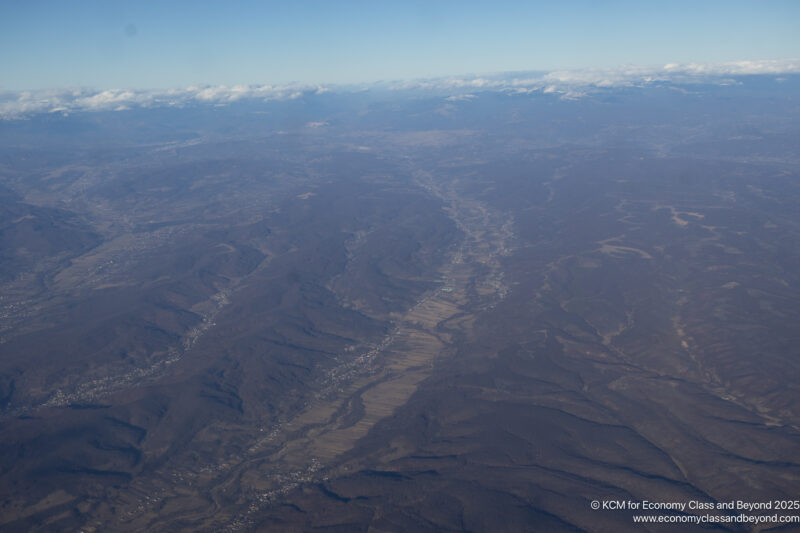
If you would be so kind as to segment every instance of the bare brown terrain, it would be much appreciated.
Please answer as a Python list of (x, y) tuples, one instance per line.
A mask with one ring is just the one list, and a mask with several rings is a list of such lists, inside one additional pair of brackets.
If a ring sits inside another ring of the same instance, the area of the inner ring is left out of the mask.
[[(399, 100), (352, 113), (342, 101), (314, 108), (316, 126), (295, 126), (277, 103), (269, 127), (246, 105), (206, 119), (181, 109), (185, 122), (157, 138), (145, 126), (159, 116), (156, 110), (139, 111), (139, 125), (119, 132), (98, 118), (72, 137), (25, 137), (38, 123), (2, 125), (0, 264), (0, 530), (16, 531), (792, 531), (778, 524), (633, 525), (631, 510), (592, 510), (591, 500), (705, 502), (794, 500), (800, 484), (799, 236), (798, 147), (783, 141), (797, 133), (777, 92), (749, 100), (739, 96), (711, 101), (656, 89), (581, 101), (489, 94), (462, 104), (464, 116), (436, 113), (442, 98)], [(745, 126), (775, 143), (746, 145), (726, 131)], [(738, 514), (716, 509), (666, 512), (669, 516)], [(724, 105), (760, 110), (732, 120)]]

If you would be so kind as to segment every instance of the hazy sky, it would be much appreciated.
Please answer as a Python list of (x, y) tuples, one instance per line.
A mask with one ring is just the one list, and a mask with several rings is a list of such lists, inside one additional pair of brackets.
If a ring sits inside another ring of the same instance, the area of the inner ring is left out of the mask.
[(340, 0), (263, 2), (145, 1), (32, 1), (0, 0), (0, 89), (33, 89), (63, 87), (126, 88), (168, 88), (199, 84), (349, 83), (505, 71), (617, 66), (800, 57), (800, 1), (682, 1), (569, 1), (549, 2), (501, 0), (481, 1)]

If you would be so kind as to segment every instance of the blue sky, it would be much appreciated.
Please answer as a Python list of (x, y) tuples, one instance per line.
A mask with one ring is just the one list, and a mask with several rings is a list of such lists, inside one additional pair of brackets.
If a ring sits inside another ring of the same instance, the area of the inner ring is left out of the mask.
[(0, 89), (12, 90), (69, 87), (162, 89), (200, 84), (352, 83), (506, 71), (609, 67), (626, 64), (652, 65), (800, 57), (800, 2), (794, 0), (728, 1), (572, 1), (550, 2), (497, 0), (493, 1), (443, 1), (347, 0), (264, 2), (144, 1), (32, 1), (0, 0)]

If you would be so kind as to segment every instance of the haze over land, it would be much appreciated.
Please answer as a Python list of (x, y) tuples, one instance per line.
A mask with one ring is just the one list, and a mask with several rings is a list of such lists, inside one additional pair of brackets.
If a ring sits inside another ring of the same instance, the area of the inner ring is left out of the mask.
[[(793, 500), (800, 485), (800, 337), (800, 181), (800, 79), (796, 60), (777, 60), (447, 78), (352, 87), (318, 85), (197, 87), (176, 91), (92, 91), (6, 92), (0, 104), (0, 527), (9, 531), (96, 530), (285, 531), (666, 531), (675, 525), (632, 525), (633, 510), (593, 511), (590, 501), (708, 502)], [(765, 531), (781, 524), (729, 524), (706, 525), (702, 530)]]

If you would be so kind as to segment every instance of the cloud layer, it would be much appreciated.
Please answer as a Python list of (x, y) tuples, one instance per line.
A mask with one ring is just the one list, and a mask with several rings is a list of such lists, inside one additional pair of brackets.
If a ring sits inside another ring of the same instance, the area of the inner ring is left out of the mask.
[(227, 104), (241, 100), (249, 99), (266, 101), (294, 99), (304, 95), (325, 93), (328, 89), (321, 86), (301, 86), (297, 85), (277, 86), (266, 85), (248, 86), (196, 86), (175, 90), (133, 90), (119, 89), (98, 91), (86, 89), (74, 89), (10, 92), (0, 93), (0, 119), (23, 118), (32, 114), (53, 112), (68, 113), (84, 111), (103, 111), (124, 110), (139, 107), (163, 107), (174, 106), (178, 107), (201, 103), (208, 104)]
[[(668, 64), (660, 67), (645, 67), (629, 66), (605, 69), (566, 70), (524, 75), (505, 74), (489, 76), (455, 77), (417, 80), (372, 86), (398, 91), (408, 90), (445, 92), (449, 101), (469, 101), (479, 90), (522, 94), (537, 92), (558, 94), (565, 99), (579, 98), (592, 91), (605, 88), (644, 86), (656, 83), (676, 83), (683, 84), (705, 82), (725, 84), (731, 82), (732, 77), (755, 75), (776, 75), (800, 73), (800, 59), (784, 59), (717, 63)], [(242, 100), (285, 100), (327, 92), (332, 89), (321, 86), (295, 85), (278, 86), (265, 85), (240, 85), (236, 86), (196, 86), (175, 90), (102, 90), (76, 89), (14, 92), (0, 92), (0, 119), (17, 119), (40, 113), (71, 113), (84, 111), (123, 110), (139, 107), (185, 106), (195, 104), (208, 104), (223, 105)], [(338, 88), (333, 90), (350, 92), (365, 90), (369, 85), (353, 88)]]
[(443, 78), (424, 80), (416, 80), (394, 84), (390, 88), (396, 90), (411, 90), (415, 89), (449, 91), (455, 93), (448, 99), (453, 100), (460, 99), (460, 94), (484, 90), (513, 93), (527, 93), (538, 92), (559, 94), (564, 98), (576, 98), (598, 89), (607, 88), (645, 86), (657, 83), (691, 84), (704, 82), (722, 84), (731, 83), (731, 77), (754, 75), (775, 75), (800, 73), (800, 59), (745, 61), (719, 63), (668, 64), (660, 67), (625, 66), (616, 68), (598, 69), (563, 70), (525, 75), (507, 75)]

